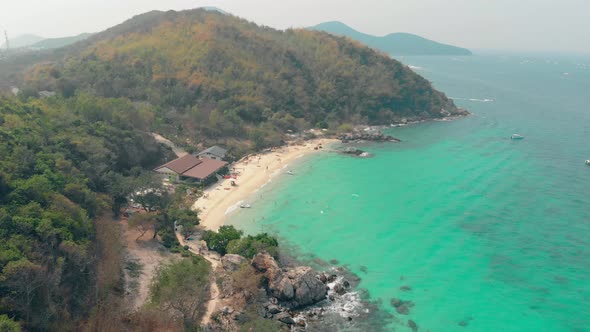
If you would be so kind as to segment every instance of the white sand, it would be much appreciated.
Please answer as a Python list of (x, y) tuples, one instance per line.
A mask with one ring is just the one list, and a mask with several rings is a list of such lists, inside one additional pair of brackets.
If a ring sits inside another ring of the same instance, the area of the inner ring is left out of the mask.
[[(334, 139), (317, 139), (308, 141), (300, 145), (291, 145), (279, 148), (271, 152), (262, 153), (248, 156), (230, 166), (231, 171), (235, 170), (238, 174), (237, 179), (225, 179), (205, 190), (204, 195), (195, 202), (192, 208), (200, 210), (201, 226), (211, 230), (216, 230), (224, 224), (229, 214), (234, 210), (239, 208), (239, 204), (245, 201), (275, 176), (286, 174), (290, 163), (308, 154), (322, 152), (332, 143), (338, 141)], [(325, 148), (315, 150), (320, 144)], [(232, 180), (236, 182), (237, 186), (231, 186)]]

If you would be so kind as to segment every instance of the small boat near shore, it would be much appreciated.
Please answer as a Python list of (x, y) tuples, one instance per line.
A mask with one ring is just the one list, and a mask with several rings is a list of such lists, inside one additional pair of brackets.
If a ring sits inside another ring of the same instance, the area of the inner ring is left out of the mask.
[(286, 174), (291, 175), (296, 175), (290, 170), (289, 169), (286, 173)]
[(513, 140), (520, 140), (524, 139), (524, 136), (523, 136), (519, 134), (512, 134), (510, 138)]
[(240, 204), (240, 208), (251, 208), (251, 205), (249, 204)]

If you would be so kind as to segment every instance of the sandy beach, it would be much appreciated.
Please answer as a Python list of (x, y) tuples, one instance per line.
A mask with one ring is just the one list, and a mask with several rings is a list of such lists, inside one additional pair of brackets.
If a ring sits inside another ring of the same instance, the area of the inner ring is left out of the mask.
[[(195, 202), (192, 208), (200, 210), (201, 225), (207, 229), (216, 230), (223, 225), (229, 214), (239, 208), (240, 202), (246, 202), (256, 191), (276, 176), (287, 176), (288, 165), (301, 157), (314, 153), (320, 153), (327, 150), (329, 146), (338, 140), (322, 138), (306, 141), (300, 144), (294, 144), (277, 148), (272, 151), (250, 155), (231, 165), (229, 170), (238, 174), (235, 179), (224, 179), (205, 190), (204, 195)], [(235, 181), (236, 186), (231, 186), (231, 181)], [(323, 149), (315, 149), (321, 145)]]

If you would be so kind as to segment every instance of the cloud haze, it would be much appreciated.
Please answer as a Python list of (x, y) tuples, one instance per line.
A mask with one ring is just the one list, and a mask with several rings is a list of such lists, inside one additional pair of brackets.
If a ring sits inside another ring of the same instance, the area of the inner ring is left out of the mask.
[(302, 27), (313, 25), (326, 21), (338, 20), (366, 33), (381, 35), (393, 32), (410, 32), (439, 41), (469, 48), (504, 49), (529, 51), (590, 52), (590, 45), (587, 41), (587, 36), (590, 31), (590, 21), (587, 17), (590, 10), (590, 1), (582, 0), (428, 0), (367, 0), (363, 1), (307, 0), (216, 0), (205, 1), (172, 0), (2, 0), (0, 11), (0, 29), (6, 29), (12, 37), (29, 32), (46, 37), (57, 37), (87, 32), (97, 32), (119, 23), (133, 16), (150, 10), (187, 9), (203, 6), (216, 6), (233, 14), (261, 24), (277, 28)]

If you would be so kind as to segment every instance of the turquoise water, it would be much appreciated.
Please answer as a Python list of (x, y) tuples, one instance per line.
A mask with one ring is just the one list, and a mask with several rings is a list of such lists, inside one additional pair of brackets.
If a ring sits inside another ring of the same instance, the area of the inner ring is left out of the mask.
[[(415, 320), (421, 331), (590, 331), (590, 214), (588, 202), (590, 191), (590, 167), (583, 164), (590, 156), (590, 59), (476, 56), (456, 59), (444, 57), (405, 57), (401, 62), (420, 67), (417, 71), (474, 115), (454, 122), (433, 122), (392, 129), (388, 132), (404, 141), (399, 144), (375, 144), (362, 147), (376, 155), (370, 159), (357, 159), (333, 153), (324, 153), (292, 166), (298, 175), (281, 177), (259, 192), (251, 210), (236, 212), (231, 221), (250, 231), (268, 231), (278, 235), (286, 247), (293, 246), (301, 253), (311, 253), (324, 260), (336, 259), (362, 278), (360, 287), (368, 290), (371, 298), (401, 321), (374, 322), (391, 330), (408, 331), (407, 319)], [(394, 297), (413, 301), (415, 305), (408, 316), (396, 314), (388, 302)], [(519, 133), (527, 137), (521, 141), (510, 141), (511, 133)], [(400, 292), (400, 286), (410, 286), (412, 291)]]

